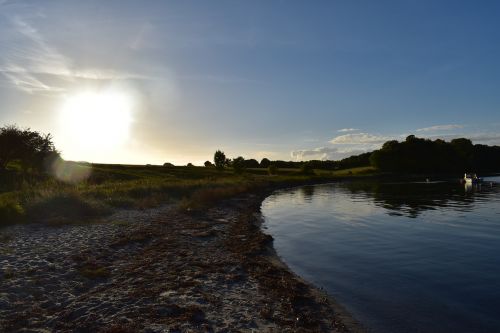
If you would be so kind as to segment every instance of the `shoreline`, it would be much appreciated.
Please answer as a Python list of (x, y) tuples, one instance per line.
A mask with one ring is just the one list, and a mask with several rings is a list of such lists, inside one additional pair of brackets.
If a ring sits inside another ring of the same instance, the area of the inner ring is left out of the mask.
[(283, 263), (272, 246), (272, 237), (262, 231), (261, 202), (275, 190), (289, 187), (325, 183), (317, 179), (309, 182), (276, 184), (221, 201), (202, 211), (181, 211), (172, 205), (146, 210), (122, 210), (98, 224), (53, 226), (37, 225), (17, 225), (3, 230), (0, 245), (0, 319), (0, 330), (15, 332), (29, 329), (36, 331), (129, 333), (140, 332), (363, 332), (360, 325), (336, 301), (314, 286), (298, 276)]
[[(331, 312), (332, 321), (335, 325), (330, 328), (341, 332), (362, 333), (367, 332), (362, 326), (344, 307), (325, 291), (317, 287), (312, 283), (306, 280), (294, 272), (282, 259), (276, 251), (271, 240), (271, 242), (265, 245), (264, 252), (264, 256), (278, 269), (287, 272), (291, 274), (290, 278), (298, 281), (307, 286), (309, 292), (313, 302), (324, 303)], [(259, 227), (258, 233), (269, 236), (262, 229), (262, 225), (265, 221), (261, 211), (262, 202), (270, 195), (279, 190), (296, 187), (311, 185), (311, 186), (338, 182), (338, 180), (328, 182), (318, 181), (310, 181), (305, 184), (290, 184), (277, 186), (259, 192), (255, 198), (247, 198), (254, 210), (255, 215), (253, 223)], [(343, 179), (345, 180), (350, 181), (350, 179)]]

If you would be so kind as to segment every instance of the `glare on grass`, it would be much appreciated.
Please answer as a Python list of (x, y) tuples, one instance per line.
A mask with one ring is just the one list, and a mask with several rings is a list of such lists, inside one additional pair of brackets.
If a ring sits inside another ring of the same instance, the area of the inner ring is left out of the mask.
[(74, 149), (105, 149), (116, 148), (126, 142), (129, 137), (129, 132), (132, 121), (132, 100), (124, 93), (108, 91), (100, 92), (91, 92), (87, 91), (68, 96), (63, 104), (60, 113), (60, 120), (65, 140), (69, 141)]

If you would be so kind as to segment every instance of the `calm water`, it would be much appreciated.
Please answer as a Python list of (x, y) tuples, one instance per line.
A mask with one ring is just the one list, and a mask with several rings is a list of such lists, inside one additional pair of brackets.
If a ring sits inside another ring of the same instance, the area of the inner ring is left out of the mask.
[(342, 304), (371, 332), (500, 332), (500, 177), (487, 178), (487, 183), (479, 187), (466, 187), (456, 182), (414, 183), (347, 183), (300, 187), (277, 192), (265, 200), (262, 206), (266, 231), (275, 238), (274, 244), (278, 253), (295, 272), (319, 286), (323, 287)]

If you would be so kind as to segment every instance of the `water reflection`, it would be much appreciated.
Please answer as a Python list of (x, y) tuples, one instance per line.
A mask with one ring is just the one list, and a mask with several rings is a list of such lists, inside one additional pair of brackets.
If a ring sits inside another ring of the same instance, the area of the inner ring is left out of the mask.
[(387, 215), (406, 216), (414, 219), (426, 211), (444, 207), (450, 207), (460, 211), (470, 211), (473, 207), (475, 202), (486, 200), (488, 197), (497, 192), (498, 189), (493, 182), (488, 182), (484, 184), (466, 184), (464, 185), (454, 181), (448, 182), (408, 182), (392, 183), (374, 182), (370, 183), (364, 182), (354, 182), (342, 184), (342, 187), (350, 191), (353, 196), (357, 196), (361, 195), (368, 199), (372, 199), (376, 206), (382, 207), (387, 210)]
[(305, 202), (310, 201), (311, 201), (314, 195), (316, 186), (304, 186), (300, 188), (300, 192)]
[(448, 182), (392, 183), (361, 182), (339, 183), (278, 191), (263, 202), (262, 209), (267, 230), (273, 237), (276, 251), (294, 271), (310, 281), (324, 288), (346, 306), (351, 313), (373, 333), (426, 332), (500, 332), (500, 319), (497, 312), (500, 307), (500, 187), (500, 177), (467, 187), (457, 181)]

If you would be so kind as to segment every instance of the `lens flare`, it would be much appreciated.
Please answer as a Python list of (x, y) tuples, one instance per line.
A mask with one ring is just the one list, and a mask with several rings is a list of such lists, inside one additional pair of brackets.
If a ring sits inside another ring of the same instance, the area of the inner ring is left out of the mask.
[(59, 160), (54, 161), (51, 167), (51, 171), (53, 176), (54, 176), (59, 180), (69, 183), (78, 183), (89, 178), (91, 174), (92, 169), (90, 165), (83, 165), (78, 163), (65, 161), (61, 159), (57, 159)]

